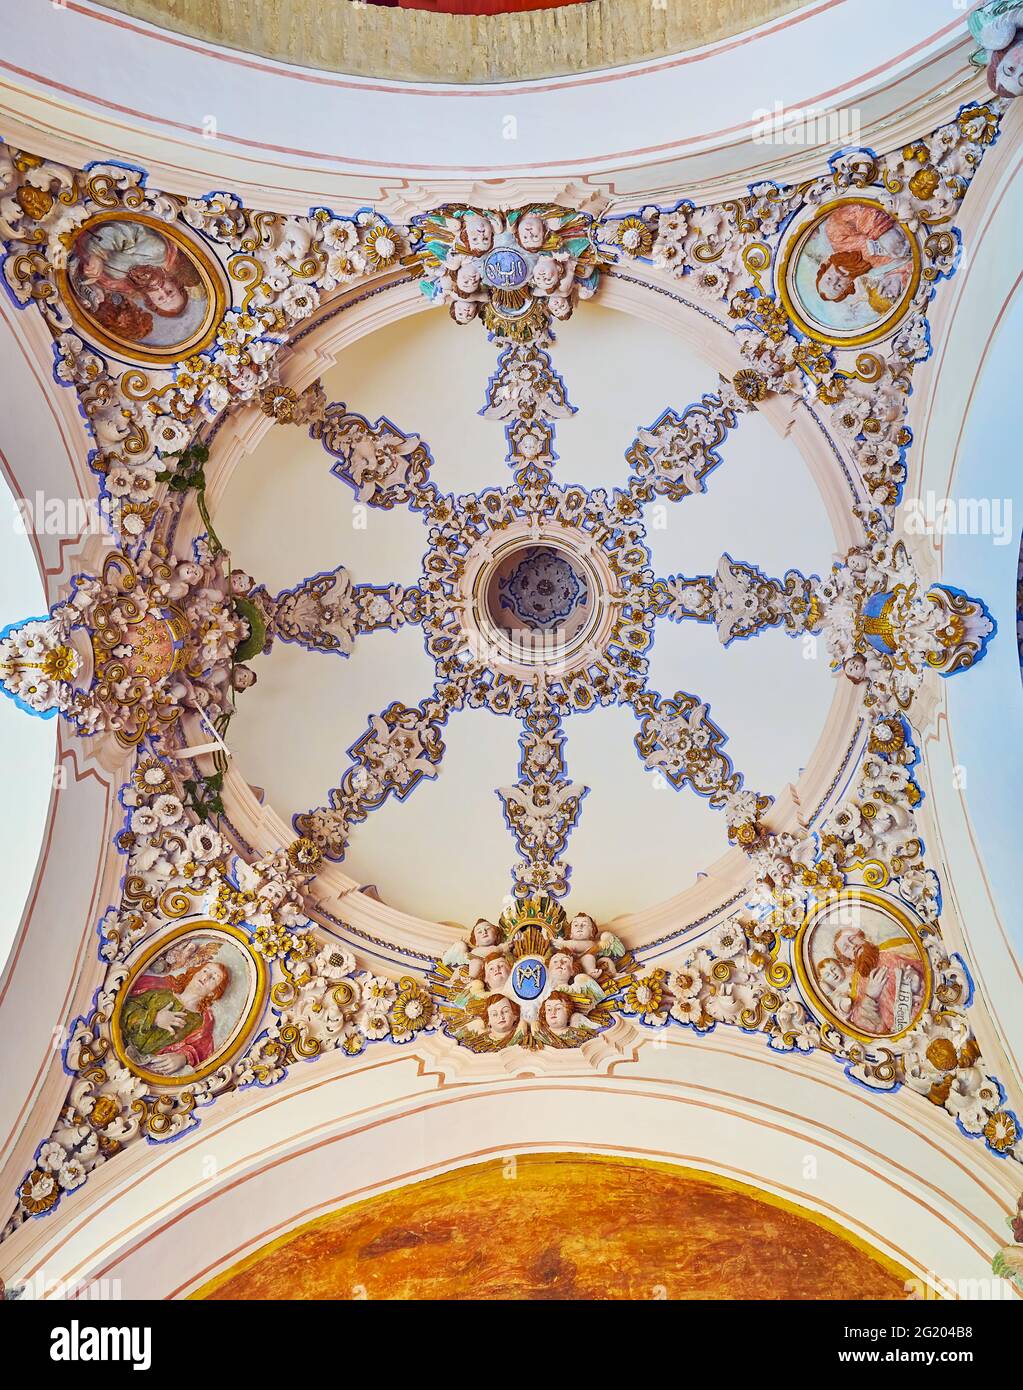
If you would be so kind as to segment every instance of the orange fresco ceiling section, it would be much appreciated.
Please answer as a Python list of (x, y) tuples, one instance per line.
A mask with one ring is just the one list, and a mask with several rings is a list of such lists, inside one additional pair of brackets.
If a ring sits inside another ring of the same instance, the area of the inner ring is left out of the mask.
[(213, 1279), (191, 1296), (202, 1299), (561, 1299), (905, 1299), (909, 1272), (835, 1223), (782, 1199), (707, 1172), (628, 1158), (559, 1154), (523, 1156), (465, 1167), (367, 1199), (314, 1220), (267, 1245)]

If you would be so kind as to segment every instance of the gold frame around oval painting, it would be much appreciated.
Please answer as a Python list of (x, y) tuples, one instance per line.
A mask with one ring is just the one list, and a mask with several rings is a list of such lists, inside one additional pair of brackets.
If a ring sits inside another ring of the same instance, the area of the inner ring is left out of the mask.
[[(153, 1085), (164, 1087), (186, 1087), (208, 1076), (236, 1055), (246, 1042), (262, 1012), (267, 998), (269, 975), (266, 962), (251, 946), (249, 935), (240, 928), (208, 918), (192, 918), (170, 931), (162, 934), (141, 952), (117, 992), (110, 1023), (112, 1047), (119, 1060), (135, 1075)], [(152, 960), (164, 952), (173, 941), (198, 932), (221, 935), (234, 941), (253, 961), (256, 981), (253, 997), (243, 1019), (233, 1031), (233, 1038), (217, 1053), (199, 1068), (180, 1080), (148, 1070), (129, 1059), (120, 1023), (121, 1009), (135, 979)]]
[(66, 264), (57, 269), (56, 278), (61, 299), (76, 326), (91, 342), (122, 359), (155, 366), (169, 367), (207, 347), (214, 338), (228, 304), (228, 289), (220, 264), (205, 247), (175, 224), (150, 215), (120, 208), (96, 214), (77, 227), (69, 236), (72, 243), (84, 232), (108, 222), (135, 222), (150, 228), (176, 245), (198, 272), (207, 296), (207, 308), (201, 326), (180, 343), (158, 349), (131, 343), (109, 332), (81, 304), (70, 283)]
[[(901, 1039), (915, 1027), (927, 1011), (933, 994), (933, 971), (929, 955), (914, 921), (905, 911), (887, 897), (866, 889), (854, 888), (835, 892), (820, 902), (807, 914), (795, 937), (792, 955), (798, 981), (804, 993), (818, 1013), (843, 1034), (868, 1044), (880, 1044)], [(843, 904), (864, 902), (890, 918), (895, 925), (903, 929), (918, 951), (924, 972), (925, 986), (920, 1007), (909, 1024), (898, 1032), (890, 1034), (871, 1034), (855, 1029), (828, 1006), (810, 977), (804, 958), (804, 946), (807, 936), (826, 914)]]
[(922, 276), (922, 257), (919, 243), (915, 235), (898, 218), (892, 218), (905, 236), (912, 252), (913, 270), (911, 280), (898, 304), (885, 319), (868, 331), (847, 335), (829, 334), (806, 317), (790, 284), (790, 278), (794, 273), (799, 257), (807, 242), (823, 221), (839, 207), (854, 204), (887, 211), (878, 199), (852, 196), (836, 199), (818, 208), (793, 231), (781, 257), (778, 273), (778, 292), (786, 312), (795, 326), (810, 339), (835, 347), (861, 347), (878, 341), (891, 335), (910, 309)]

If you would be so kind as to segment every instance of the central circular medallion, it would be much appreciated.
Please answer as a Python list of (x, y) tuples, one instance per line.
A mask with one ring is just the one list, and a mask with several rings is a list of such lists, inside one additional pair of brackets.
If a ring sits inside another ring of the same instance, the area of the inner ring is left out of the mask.
[(524, 256), (513, 247), (496, 247), (485, 259), (483, 269), (484, 277), (491, 286), (498, 289), (512, 289), (520, 287), (526, 283), (530, 274), (530, 267)]
[(563, 668), (592, 635), (604, 611), (601, 595), (607, 583), (594, 561), (564, 543), (520, 537), (504, 545), (496, 554), (488, 555), (477, 576), (474, 593), (474, 617), (487, 646), (487, 655), (503, 663), (527, 668), (541, 666)]
[(565, 554), (548, 545), (538, 545), (514, 553), (494, 572), (488, 584), (487, 597), (492, 616), (499, 626), (545, 632), (562, 628), (567, 637), (583, 620), (589, 601), (589, 587), (586, 579)]

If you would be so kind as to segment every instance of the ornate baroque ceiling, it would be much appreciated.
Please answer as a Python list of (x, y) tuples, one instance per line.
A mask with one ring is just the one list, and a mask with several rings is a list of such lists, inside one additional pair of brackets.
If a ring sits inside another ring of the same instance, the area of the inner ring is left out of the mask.
[[(1000, 832), (972, 828), (1001, 804), (992, 778), (1012, 775), (975, 732), (1010, 671), (1019, 698), (1011, 489), (971, 401), (996, 383), (1000, 279), (976, 279), (982, 260), (1010, 274), (997, 240), (1020, 137), (1004, 5), (971, 29), (993, 52), (989, 87), (961, 35), (955, 83), (921, 102), (935, 119), (871, 144), (835, 139), (795, 175), (786, 147), (739, 195), (635, 198), (608, 189), (495, 179), (460, 197), (422, 185), (381, 201), (263, 207), (220, 182), (205, 195), (106, 149), (69, 163), (52, 146), (0, 145), (0, 231), (12, 375), (63, 445), (34, 465), (16, 438), (4, 468), (33, 528), (50, 611), (4, 615), (0, 682), (25, 715), (59, 719), (60, 767), (40, 873), (5, 977), (6, 1008), (57, 1016), (58, 1060), (25, 1058), (23, 1111), (5, 1149), (4, 1277), (41, 1287), (115, 1273), (143, 1296), (253, 1289), (270, 1277), (258, 1249), (353, 1199), (513, 1152), (619, 1153), (693, 1168), (687, 1196), (719, 1235), (741, 1220), (772, 1222), (793, 1263), (818, 1258), (879, 1298), (892, 1280), (948, 1295), (963, 1269), (1012, 1275), (1020, 1260), (1003, 1227), (1021, 1185), (1014, 945), (1002, 932), (1006, 859)], [(200, 1141), (217, 1154), (205, 1244), (190, 1260), (188, 1163)], [(809, 1143), (867, 1176), (799, 1189), (791, 1165)], [(400, 1168), (401, 1131), (422, 1106), (463, 1107), (422, 1129), (419, 1166)], [(58, 539), (31, 508), (62, 486), (84, 510)], [(62, 876), (69, 883), (54, 967), (37, 917)], [(321, 1130), (344, 1154), (345, 1189), (329, 1185), (327, 1155), (298, 1141)], [(913, 1215), (907, 1234), (876, 1195), (897, 1180)], [(340, 1272), (346, 1217), (314, 1229)], [(297, 1176), (272, 1182), (253, 1156), (273, 1151)], [(254, 1184), (241, 1227), (232, 1213), (238, 1173)], [(382, 1242), (399, 1206), (363, 1213)], [(668, 1103), (688, 1107), (684, 1138), (661, 1115)], [(558, 1246), (557, 1280), (584, 1297)], [(422, 1191), (451, 1220), (444, 1184)], [(379, 1133), (354, 1140), (364, 1106)], [(518, 1296), (536, 1275), (522, 1250)], [(987, 526), (960, 520), (984, 502)], [(594, 1183), (628, 1182), (612, 1164)], [(805, 1296), (794, 1273), (780, 1296)]]

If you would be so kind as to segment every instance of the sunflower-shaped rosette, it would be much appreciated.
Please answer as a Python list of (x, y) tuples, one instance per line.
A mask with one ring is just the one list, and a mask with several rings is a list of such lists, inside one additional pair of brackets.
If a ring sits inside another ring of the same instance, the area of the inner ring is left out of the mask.
[(429, 977), (445, 1033), (474, 1052), (496, 1052), (508, 1047), (568, 1049), (580, 1046), (613, 1022), (621, 996), (632, 984), (632, 959), (616, 936), (600, 930), (588, 914), (580, 913), (569, 919), (561, 906), (547, 895), (516, 900), (495, 922), (480, 917), (466, 939), (455, 943), (435, 965)]

